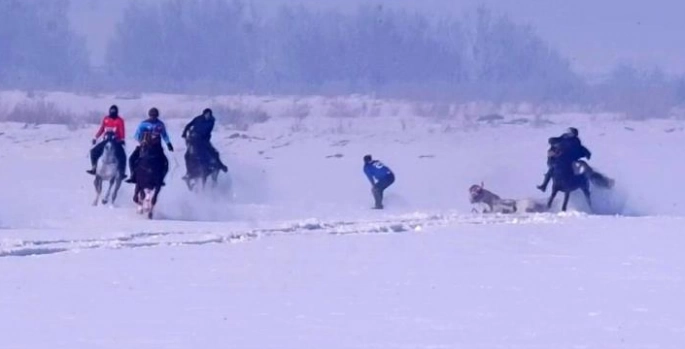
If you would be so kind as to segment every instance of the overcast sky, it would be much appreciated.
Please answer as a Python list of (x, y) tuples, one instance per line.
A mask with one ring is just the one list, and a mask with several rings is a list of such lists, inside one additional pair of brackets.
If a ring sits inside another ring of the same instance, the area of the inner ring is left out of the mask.
[[(605, 71), (619, 62), (634, 63), (643, 66), (658, 65), (670, 72), (685, 73), (685, 0), (463, 0), (374, 0), (373, 2), (397, 7), (401, 6), (431, 13), (458, 13), (484, 3), (492, 9), (506, 13), (516, 21), (532, 24), (540, 35), (570, 58), (576, 70), (582, 73), (597, 73)], [(126, 0), (72, 0), (72, 22), (75, 29), (87, 37), (94, 64), (101, 64), (106, 43), (114, 28), (114, 24), (121, 19), (121, 11), (126, 4)], [(314, 6), (337, 7), (349, 8), (372, 0), (301, 0), (299, 2)], [(273, 8), (281, 4), (298, 2), (292, 0), (252, 0), (262, 6)], [(163, 1), (159, 0), (136, 0), (141, 1)]]

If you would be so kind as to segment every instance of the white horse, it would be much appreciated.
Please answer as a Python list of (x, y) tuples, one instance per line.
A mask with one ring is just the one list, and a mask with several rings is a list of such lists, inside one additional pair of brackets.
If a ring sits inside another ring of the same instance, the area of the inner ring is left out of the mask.
[(105, 144), (102, 156), (97, 161), (94, 183), (96, 194), (93, 204), (93, 206), (97, 206), (103, 189), (103, 182), (108, 181), (109, 185), (107, 192), (102, 200), (102, 204), (106, 204), (110, 202), (110, 194), (111, 196), (111, 205), (113, 206), (115, 201), (123, 179), (122, 175), (119, 170), (119, 161), (116, 155), (114, 141), (111, 135), (106, 136)]

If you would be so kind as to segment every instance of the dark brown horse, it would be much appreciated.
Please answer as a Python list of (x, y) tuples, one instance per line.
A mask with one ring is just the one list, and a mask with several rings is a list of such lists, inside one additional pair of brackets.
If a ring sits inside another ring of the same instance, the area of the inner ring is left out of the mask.
[(186, 143), (187, 149), (184, 157), (186, 165), (186, 174), (183, 178), (187, 185), (188, 189), (192, 191), (197, 188), (198, 182), (201, 182), (203, 190), (206, 186), (207, 180), (211, 176), (212, 184), (212, 188), (216, 188), (220, 168), (214, 159), (212, 159), (209, 153), (209, 146), (205, 141), (198, 139), (192, 130), (186, 139)]
[(553, 169), (552, 174), (552, 192), (547, 204), (548, 210), (552, 205), (559, 191), (564, 193), (564, 199), (562, 207), (562, 211), (566, 211), (571, 193), (576, 190), (580, 189), (583, 193), (589, 207), (592, 208), (591, 195), (589, 187), (590, 183), (587, 176), (583, 171), (582, 165), (577, 162), (566, 161), (560, 158), (555, 158), (552, 162)]
[(147, 214), (148, 218), (153, 218), (153, 210), (164, 182), (164, 179), (168, 171), (168, 163), (160, 142), (142, 142), (140, 148), (140, 157), (137, 162), (135, 170), (136, 183), (134, 191), (133, 201), (138, 205), (137, 212), (140, 214)]

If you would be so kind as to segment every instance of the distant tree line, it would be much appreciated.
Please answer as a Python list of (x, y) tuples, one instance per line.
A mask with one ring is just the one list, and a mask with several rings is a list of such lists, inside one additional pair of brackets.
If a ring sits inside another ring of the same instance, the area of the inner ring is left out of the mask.
[(571, 69), (568, 61), (539, 38), (529, 27), (516, 24), (504, 16), (498, 16), (481, 7), (465, 18), (432, 19), (424, 15), (373, 5), (365, 5), (350, 13), (328, 10), (315, 10), (300, 6), (285, 6), (269, 17), (264, 17), (247, 2), (221, 0), (168, 0), (158, 4), (130, 4), (109, 47), (107, 63), (109, 73), (117, 78), (147, 84), (160, 83), (167, 88), (181, 90), (201, 84), (213, 88), (275, 92), (396, 92), (402, 90), (455, 91), (455, 86), (492, 90), (494, 86), (520, 90), (522, 86), (529, 90), (533, 87), (559, 95), (577, 88), (580, 80)]
[(29, 88), (38, 86), (45, 87), (58, 87), (71, 86), (86, 78), (89, 72), (89, 60), (84, 38), (79, 37), (71, 30), (67, 13), (69, 4), (69, 0), (0, 0), (0, 87)]
[(630, 67), (619, 67), (602, 84), (589, 84), (572, 70), (569, 61), (537, 35), (531, 27), (513, 22), (508, 17), (480, 7), (461, 16), (437, 18), (378, 5), (362, 5), (353, 11), (319, 10), (296, 5), (282, 7), (274, 13), (262, 13), (250, 3), (238, 0), (165, 0), (161, 2), (130, 2), (109, 42), (104, 69), (95, 70), (90, 67), (85, 41), (69, 29), (68, 0), (0, 0), (0, 87), (108, 89), (166, 92), (223, 93), (369, 93), (389, 97), (436, 97), (457, 100), (468, 100), (588, 103), (615, 105), (625, 102), (624, 95), (634, 104), (646, 95), (643, 89), (650, 88), (652, 99), (659, 98), (670, 104), (685, 102), (685, 78), (673, 79), (654, 72), (643, 72)]

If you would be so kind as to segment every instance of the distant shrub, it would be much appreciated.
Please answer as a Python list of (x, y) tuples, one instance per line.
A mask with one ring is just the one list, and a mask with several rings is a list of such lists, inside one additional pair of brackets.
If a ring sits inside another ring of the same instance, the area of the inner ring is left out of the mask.
[(68, 125), (76, 123), (76, 118), (70, 113), (68, 113), (58, 108), (55, 103), (43, 100), (36, 101), (24, 101), (17, 104), (14, 108), (4, 115), (0, 116), (2, 121), (21, 122), (31, 124), (57, 124)]
[(214, 106), (212, 109), (218, 123), (235, 129), (244, 131), (253, 125), (267, 122), (271, 117), (268, 113), (259, 108), (241, 107), (243, 108), (235, 108), (227, 106)]

